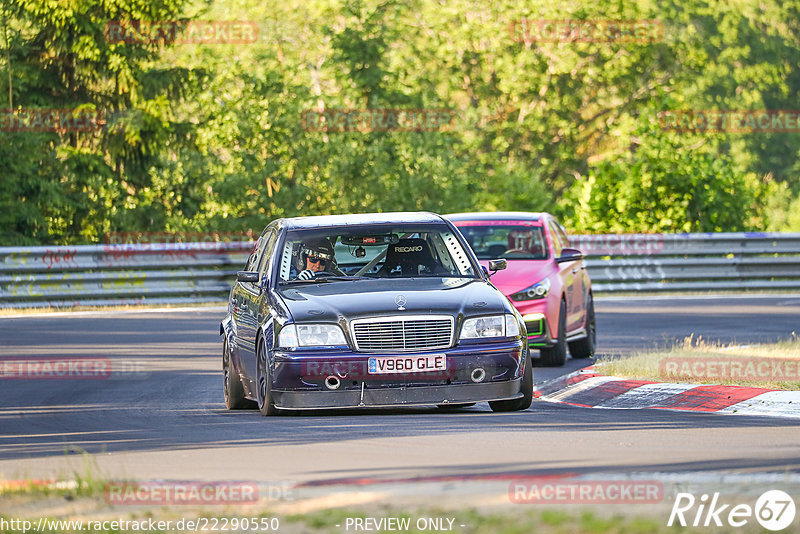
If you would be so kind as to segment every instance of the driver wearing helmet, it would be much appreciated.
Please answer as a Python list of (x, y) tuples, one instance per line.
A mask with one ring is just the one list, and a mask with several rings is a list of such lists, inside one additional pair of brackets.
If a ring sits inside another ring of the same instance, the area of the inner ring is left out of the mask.
[(319, 238), (310, 240), (302, 244), (299, 250), (301, 266), (303, 270), (298, 274), (297, 279), (302, 280), (309, 280), (315, 278), (318, 272), (327, 272), (331, 273), (342, 274), (337, 267), (334, 257), (334, 249), (330, 242), (327, 238)]

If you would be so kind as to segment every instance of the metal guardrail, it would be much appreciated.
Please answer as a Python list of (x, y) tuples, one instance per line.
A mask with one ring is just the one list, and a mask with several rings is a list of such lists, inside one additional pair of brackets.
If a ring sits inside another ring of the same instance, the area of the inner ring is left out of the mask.
[[(0, 248), (0, 308), (96, 306), (199, 302), (225, 299), (237, 270), (242, 268), (252, 247), (251, 241), (231, 242), (116, 244), (63, 247)], [(712, 234), (664, 234), (576, 235), (571, 237), (572, 246), (584, 251), (586, 264), (596, 292), (677, 291), (695, 291), (749, 289), (800, 289), (800, 233), (716, 233)]]
[(230, 289), (235, 273), (245, 264), (253, 242), (226, 242), (121, 244), (62, 247), (0, 248), (0, 308), (57, 307), (124, 305), (201, 302), (223, 299)]
[(595, 292), (675, 291), (697, 291), (751, 289), (800, 289), (800, 233), (695, 233), (684, 234), (575, 235), (570, 238), (573, 246), (584, 251), (587, 257), (585, 261)]

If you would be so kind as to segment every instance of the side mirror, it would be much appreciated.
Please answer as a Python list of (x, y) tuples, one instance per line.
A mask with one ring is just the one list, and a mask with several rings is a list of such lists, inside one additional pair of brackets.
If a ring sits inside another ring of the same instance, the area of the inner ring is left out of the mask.
[(494, 259), (489, 261), (489, 268), (492, 272), (493, 275), (496, 271), (507, 269), (507, 259)]
[(580, 250), (569, 248), (563, 248), (562, 251), (561, 256), (555, 259), (555, 262), (560, 264), (561, 263), (576, 261), (583, 259), (583, 254)]
[(259, 272), (239, 271), (237, 273), (237, 281), (242, 282), (257, 283), (259, 280)]

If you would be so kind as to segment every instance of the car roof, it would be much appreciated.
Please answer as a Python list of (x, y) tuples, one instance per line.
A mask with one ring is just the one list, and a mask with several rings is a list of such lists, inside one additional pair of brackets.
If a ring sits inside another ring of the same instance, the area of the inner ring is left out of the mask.
[(488, 221), (499, 220), (515, 220), (538, 221), (549, 215), (544, 212), (525, 212), (498, 211), (494, 212), (480, 212), (460, 213), (448, 214), (443, 216), (454, 222), (461, 221), (477, 221), (484, 220)]
[(315, 216), (297, 217), (281, 219), (278, 222), (288, 229), (315, 228), (367, 224), (443, 223), (443, 218), (439, 215), (429, 212), (389, 212), (385, 213), (369, 213)]

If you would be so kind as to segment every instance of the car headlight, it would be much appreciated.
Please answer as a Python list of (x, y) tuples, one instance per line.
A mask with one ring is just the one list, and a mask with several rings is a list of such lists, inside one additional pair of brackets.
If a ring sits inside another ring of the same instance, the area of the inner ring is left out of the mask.
[(335, 325), (321, 324), (292, 324), (284, 326), (281, 330), (278, 337), (278, 345), (283, 348), (289, 348), (315, 346), (336, 346), (347, 345), (341, 328)]
[(548, 295), (551, 284), (549, 278), (546, 278), (526, 289), (511, 295), (511, 299), (515, 301), (533, 300), (545, 298)]
[(515, 316), (510, 314), (498, 315), (466, 319), (463, 324), (461, 332), (460, 339), (475, 339), (501, 337), (514, 337), (519, 336), (520, 332), (519, 325)]

